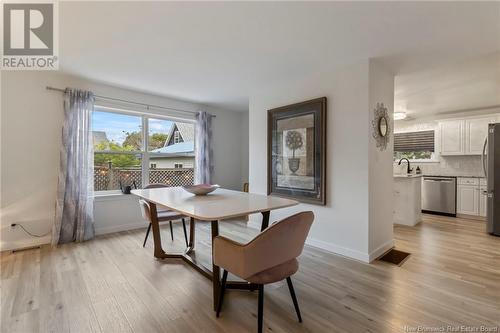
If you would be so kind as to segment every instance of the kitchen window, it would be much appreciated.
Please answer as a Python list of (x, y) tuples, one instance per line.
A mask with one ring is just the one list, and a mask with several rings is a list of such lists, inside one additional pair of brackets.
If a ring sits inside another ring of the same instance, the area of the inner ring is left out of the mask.
[(394, 133), (394, 160), (396, 161), (402, 158), (406, 158), (412, 161), (435, 161), (435, 133), (433, 129), (428, 131), (409, 132), (401, 133)]
[[(129, 113), (107, 108), (96, 107), (92, 115), (92, 123), (94, 154), (94, 189), (98, 195), (100, 191), (116, 191), (120, 189), (120, 184), (140, 188), (147, 184), (154, 183), (161, 183), (173, 186), (192, 185), (194, 180), (194, 124), (188, 120), (182, 121), (136, 113)], [(178, 165), (182, 165), (183, 161), (187, 161), (191, 168), (178, 169)]]

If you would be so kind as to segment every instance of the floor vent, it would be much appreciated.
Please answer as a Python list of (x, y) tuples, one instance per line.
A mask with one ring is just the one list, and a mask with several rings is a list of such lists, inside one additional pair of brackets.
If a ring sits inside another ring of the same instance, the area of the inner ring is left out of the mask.
[(395, 265), (400, 266), (409, 258), (410, 254), (410, 253), (405, 252), (394, 249), (392, 249), (389, 251), (378, 259), (378, 260), (390, 263)]

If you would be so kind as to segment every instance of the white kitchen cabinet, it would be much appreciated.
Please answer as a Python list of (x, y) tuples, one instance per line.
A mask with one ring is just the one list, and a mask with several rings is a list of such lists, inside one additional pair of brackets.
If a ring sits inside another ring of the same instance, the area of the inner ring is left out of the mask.
[(457, 182), (457, 214), (464, 214), (474, 216), (486, 217), (487, 213), (487, 196), (482, 192), (487, 190), (486, 178), (466, 177), (458, 177)]
[(487, 187), (485, 186), (481, 186), (479, 192), (479, 216), (486, 217), (487, 215), (487, 196), (486, 191)]
[(465, 143), (465, 147), (464, 155), (481, 155), (483, 150), (484, 141), (487, 136), (488, 126), (489, 123), (494, 123), (497, 119), (494, 117), (483, 117), (485, 118), (466, 119), (464, 124), (465, 128), (465, 137), (464, 135)]
[(405, 175), (404, 176), (398, 175), (400, 176), (394, 176), (394, 203), (393, 220), (394, 224), (399, 224), (413, 226), (421, 222), (422, 202), (421, 198), (422, 176), (420, 175), (414, 175), (409, 177)]
[(457, 185), (457, 213), (461, 214), (474, 215), (476, 216), (479, 215), (479, 186), (475, 185)]
[(458, 119), (460, 120), (453, 120), (441, 121), (439, 124), (439, 135), (441, 147), (440, 151), (441, 155), (464, 155), (464, 139), (463, 141), (464, 133), (464, 120)]
[(463, 118), (457, 119), (445, 120), (439, 121), (439, 131), (438, 136), (440, 143), (440, 152), (442, 156), (451, 155), (481, 155), (488, 128), (488, 124), (500, 121), (500, 115), (487, 115), (487, 116)]

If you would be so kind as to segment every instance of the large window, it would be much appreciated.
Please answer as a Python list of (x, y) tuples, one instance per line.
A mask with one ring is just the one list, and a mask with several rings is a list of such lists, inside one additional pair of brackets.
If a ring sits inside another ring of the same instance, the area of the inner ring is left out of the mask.
[(435, 159), (435, 135), (433, 130), (428, 131), (424, 131), (400, 133), (395, 133), (394, 138), (394, 159), (398, 160), (402, 158), (408, 158), (409, 160), (420, 161), (431, 161)]
[(173, 186), (179, 186), (192, 184), (194, 179), (194, 127), (193, 123), (143, 115), (128, 114), (105, 110), (97, 107), (92, 116), (94, 155), (94, 191), (120, 190), (120, 185), (131, 185), (141, 189), (145, 184), (155, 183), (161, 183)]

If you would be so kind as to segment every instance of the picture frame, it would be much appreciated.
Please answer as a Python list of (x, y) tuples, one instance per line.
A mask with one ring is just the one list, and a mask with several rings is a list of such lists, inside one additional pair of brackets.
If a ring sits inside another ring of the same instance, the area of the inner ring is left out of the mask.
[(323, 97), (268, 110), (268, 124), (267, 179), (268, 195), (272, 195), (289, 198), (306, 203), (322, 205), (326, 205), (326, 120), (327, 98)]

